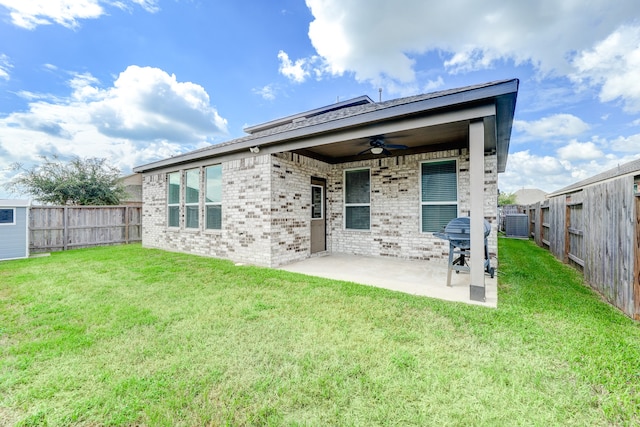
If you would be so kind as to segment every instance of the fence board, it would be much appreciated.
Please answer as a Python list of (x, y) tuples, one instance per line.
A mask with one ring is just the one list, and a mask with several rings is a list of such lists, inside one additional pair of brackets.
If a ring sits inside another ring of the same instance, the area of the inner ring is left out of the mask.
[(32, 206), (30, 212), (30, 252), (43, 252), (65, 250), (71, 248), (77, 248), (134, 242), (141, 241), (141, 206)]
[(582, 268), (584, 267), (584, 240), (585, 226), (583, 216), (583, 205), (581, 201), (580, 203), (567, 204), (567, 208), (568, 218), (566, 238), (567, 238), (567, 258), (575, 263)]
[(530, 206), (529, 209), (536, 212), (536, 221), (532, 223), (533, 237), (537, 244), (548, 249), (558, 259), (578, 267), (582, 272), (586, 282), (600, 293), (611, 303), (635, 319), (640, 320), (640, 197), (634, 193), (634, 176), (623, 176), (618, 178), (591, 185), (573, 193), (560, 195), (550, 198), (547, 202)]
[(635, 320), (640, 320), (640, 196), (636, 192), (635, 197), (635, 218), (634, 247), (634, 272), (633, 276), (634, 296), (634, 309), (633, 316)]

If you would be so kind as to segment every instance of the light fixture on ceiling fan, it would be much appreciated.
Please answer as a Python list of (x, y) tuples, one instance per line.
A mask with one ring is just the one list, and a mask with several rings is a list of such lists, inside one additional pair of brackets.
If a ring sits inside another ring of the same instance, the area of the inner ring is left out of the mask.
[(369, 143), (370, 147), (357, 154), (360, 155), (364, 154), (368, 152), (375, 155), (384, 154), (388, 156), (392, 154), (388, 149), (405, 149), (409, 148), (405, 145), (395, 144), (386, 144), (384, 136), (379, 135), (377, 136), (371, 137)]

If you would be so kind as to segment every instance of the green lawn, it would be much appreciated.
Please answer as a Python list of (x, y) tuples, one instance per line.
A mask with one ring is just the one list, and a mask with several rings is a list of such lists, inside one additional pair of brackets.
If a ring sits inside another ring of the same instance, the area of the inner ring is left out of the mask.
[(229, 262), (141, 248), (139, 244), (55, 253), (50, 257), (0, 263), (0, 425), (342, 425), (531, 426), (640, 425), (640, 326), (599, 300), (598, 296), (582, 285), (580, 276), (528, 241), (500, 239), (499, 309), (438, 301), (370, 287), (254, 267), (238, 267)]

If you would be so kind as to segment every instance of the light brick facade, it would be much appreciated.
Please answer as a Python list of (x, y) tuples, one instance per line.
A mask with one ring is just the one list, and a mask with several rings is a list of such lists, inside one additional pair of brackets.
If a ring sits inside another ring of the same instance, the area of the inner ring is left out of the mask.
[[(448, 254), (448, 243), (420, 230), (420, 170), (422, 162), (443, 159), (456, 159), (458, 169), (458, 216), (469, 215), (469, 154), (467, 149), (434, 152), (385, 158), (332, 165), (294, 153), (265, 154), (222, 163), (222, 230), (206, 230), (203, 224), (204, 204), (200, 204), (200, 226), (197, 230), (184, 228), (184, 206), (181, 202), (180, 228), (167, 228), (167, 173), (145, 173), (143, 181), (143, 246), (229, 259), (238, 262), (274, 267), (310, 257), (311, 177), (321, 178), (327, 181), (326, 228), (327, 252), (339, 252), (373, 256), (386, 256), (444, 262)], [(344, 170), (354, 168), (369, 168), (371, 180), (371, 229), (364, 231), (345, 230), (343, 221), (344, 201), (343, 190)], [(484, 217), (492, 223), (492, 232), (489, 239), (489, 251), (497, 253), (496, 219), (497, 211), (497, 155), (485, 155)]]

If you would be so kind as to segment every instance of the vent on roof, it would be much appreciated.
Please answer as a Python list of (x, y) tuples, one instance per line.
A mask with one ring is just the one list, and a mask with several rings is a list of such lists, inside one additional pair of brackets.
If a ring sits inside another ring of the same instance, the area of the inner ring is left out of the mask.
[(505, 232), (507, 237), (516, 238), (522, 238), (527, 239), (529, 231), (529, 218), (527, 214), (507, 214), (505, 218)]

